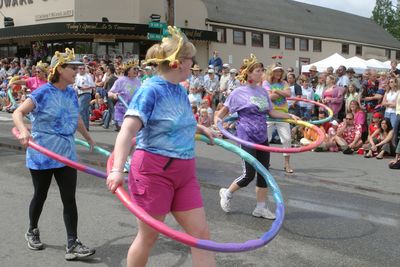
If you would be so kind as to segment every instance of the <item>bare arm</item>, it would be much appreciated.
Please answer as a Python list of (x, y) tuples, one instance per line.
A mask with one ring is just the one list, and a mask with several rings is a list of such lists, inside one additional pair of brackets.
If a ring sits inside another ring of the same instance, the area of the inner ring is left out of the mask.
[(224, 106), (223, 108), (218, 111), (214, 117), (214, 124), (215, 124), (219, 123), (217, 122), (223, 119), (229, 112), (229, 111), (228, 107)]
[(24, 116), (25, 116), (34, 110), (35, 106), (33, 101), (29, 98), (26, 100), (14, 111), (12, 116), (13, 118), (14, 123), (16, 127), (20, 133), (19, 138), (18, 138), (21, 144), (26, 147), (28, 143), (30, 136), (30, 132), (28, 128), (25, 125), (23, 121)]
[(77, 129), (80, 134), (86, 139), (90, 146), (90, 150), (92, 151), (94, 146), (95, 146), (95, 143), (91, 136), (87, 130), (81, 117), (79, 117), (78, 122), (78, 129)]
[(124, 165), (126, 161), (132, 145), (132, 139), (143, 126), (142, 121), (137, 117), (131, 116), (127, 116), (124, 120), (119, 133), (116, 140), (114, 150), (114, 161), (111, 172), (107, 178), (106, 183), (110, 191), (114, 193), (118, 186), (123, 183), (123, 174)]
[(24, 79), (19, 78), (18, 80), (14, 80), (13, 82), (9, 84), (9, 86), (14, 84), (19, 85), (26, 85), (26, 80)]
[(286, 113), (274, 110), (270, 110), (268, 114), (273, 118), (282, 119), (292, 119), (297, 120), (300, 119), (296, 116), (292, 114), (288, 113)]
[(386, 137), (377, 144), (377, 146), (381, 146), (392, 141), (393, 137), (393, 130), (390, 130)]

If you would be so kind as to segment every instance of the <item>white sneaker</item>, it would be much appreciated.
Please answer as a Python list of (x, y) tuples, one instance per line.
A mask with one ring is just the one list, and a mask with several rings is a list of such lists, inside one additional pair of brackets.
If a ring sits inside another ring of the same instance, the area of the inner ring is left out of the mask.
[(221, 188), (219, 192), (220, 198), (220, 205), (223, 211), (227, 212), (228, 214), (231, 210), (231, 205), (230, 200), (231, 202), (231, 196), (229, 199), (226, 195), (226, 193), (228, 189), (224, 188)]
[(270, 220), (274, 220), (276, 218), (275, 214), (271, 212), (268, 208), (258, 208), (256, 207), (253, 212), (252, 215), (256, 217), (270, 219)]

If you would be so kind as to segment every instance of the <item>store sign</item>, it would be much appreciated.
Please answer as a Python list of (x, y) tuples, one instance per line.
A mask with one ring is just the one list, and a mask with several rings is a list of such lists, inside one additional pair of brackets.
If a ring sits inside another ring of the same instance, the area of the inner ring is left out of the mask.
[(128, 34), (135, 31), (136, 30), (136, 26), (131, 24), (131, 25), (124, 24), (110, 23), (90, 23), (92, 22), (82, 23), (77, 22), (73, 23), (66, 23), (65, 26), (67, 30), (67, 31), (71, 32), (88, 33), (113, 33), (115, 30), (115, 33), (128, 33)]
[[(26, 5), (33, 4), (33, 0), (0, 0), (0, 9), (5, 8), (15, 7), (22, 6)], [(42, 0), (44, 1), (46, 0)]]
[(51, 19), (55, 18), (68, 17), (73, 16), (73, 10), (63, 10), (65, 11), (51, 12), (45, 14), (35, 15), (35, 21), (38, 21)]

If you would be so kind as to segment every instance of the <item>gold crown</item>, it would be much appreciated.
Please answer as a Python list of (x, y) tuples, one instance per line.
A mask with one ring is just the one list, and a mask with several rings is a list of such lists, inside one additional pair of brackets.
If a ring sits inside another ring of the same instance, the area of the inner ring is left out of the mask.
[(169, 66), (172, 67), (176, 66), (175, 67), (179, 65), (179, 61), (177, 58), (177, 56), (179, 52), (183, 45), (184, 37), (186, 40), (186, 36), (182, 33), (180, 29), (179, 29), (175, 26), (168, 26), (168, 31), (170, 35), (169, 37), (164, 37), (161, 42), (166, 42), (167, 40), (171, 38), (172, 39), (176, 38), (178, 40), (178, 44), (176, 50), (169, 56), (165, 58), (154, 58), (148, 59), (146, 60), (146, 64), (151, 63), (156, 63), (158, 64), (162, 62), (169, 61)]
[(133, 59), (135, 60), (130, 60), (125, 62), (122, 66), (124, 70), (126, 70), (132, 67), (138, 67), (139, 65), (139, 60), (137, 59)]
[(246, 82), (247, 72), (247, 71), (250, 67), (251, 66), (257, 63), (258, 63), (256, 56), (254, 54), (250, 54), (250, 58), (248, 59), (244, 59), (243, 61), (243, 65), (240, 71), (240, 73), (237, 77), (237, 79), (243, 83)]
[(42, 71), (46, 73), (48, 72), (48, 64), (44, 62), (40, 61), (38, 63), (37, 61), (36, 67), (42, 69), (40, 70), (44, 70)]
[(48, 80), (50, 81), (54, 75), (57, 67), (60, 66), (61, 66), (75, 59), (74, 49), (65, 48), (65, 53), (61, 53), (58, 51), (56, 51), (51, 61), (51, 66), (49, 75)]

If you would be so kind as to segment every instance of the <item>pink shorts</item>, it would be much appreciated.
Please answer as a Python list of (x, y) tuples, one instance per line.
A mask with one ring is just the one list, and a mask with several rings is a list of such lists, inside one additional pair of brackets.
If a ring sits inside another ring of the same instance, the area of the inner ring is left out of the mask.
[(195, 159), (183, 160), (184, 159), (171, 158), (141, 150), (136, 150), (131, 161), (131, 166), (129, 174), (129, 189), (132, 200), (152, 216), (159, 215), (164, 215), (172, 211), (186, 211), (202, 207), (203, 205), (199, 184), (197, 180)]

